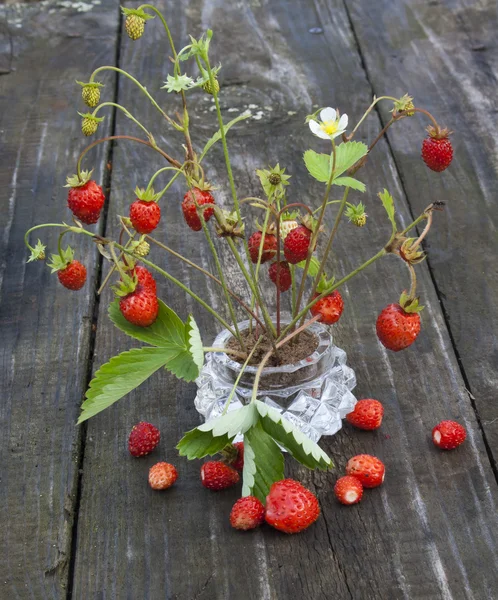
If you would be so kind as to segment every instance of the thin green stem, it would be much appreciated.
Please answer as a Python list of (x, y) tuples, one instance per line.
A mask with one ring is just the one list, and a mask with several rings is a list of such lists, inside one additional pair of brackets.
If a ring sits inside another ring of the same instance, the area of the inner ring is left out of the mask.
[[(176, 171), (176, 176), (177, 176), (183, 173), (183, 169), (178, 169), (175, 167), (164, 167), (155, 172), (149, 181), (149, 182), (146, 189), (146, 193), (150, 191), (156, 178), (162, 173), (171, 170)], [(171, 185), (172, 181), (170, 181), (167, 185)], [(163, 194), (165, 190), (161, 193), (161, 195)]]
[(119, 104), (112, 102), (105, 102), (97, 106), (93, 112), (93, 116), (97, 116), (98, 111), (102, 108), (107, 106), (111, 106), (119, 109), (124, 112), (127, 117), (138, 125), (145, 133), (149, 138), (151, 134), (126, 108)]
[(238, 385), (246, 368), (255, 352), (259, 344), (263, 338), (263, 336), (260, 336), (256, 343), (247, 357), (239, 372), (229, 396), (223, 410), (222, 415), (226, 414), (235, 393)]
[(237, 356), (237, 357), (245, 360), (248, 356), (247, 353), (228, 348), (218, 347), (203, 347), (203, 350), (205, 353), (208, 352), (225, 353), (230, 355)]
[(29, 237), (30, 233), (38, 229), (46, 227), (62, 227), (67, 228), (68, 226), (67, 224), (61, 223), (45, 223), (47, 224), (42, 224), (34, 226), (27, 230), (24, 236), (24, 242), (26, 246), (30, 251), (34, 251), (34, 249), (29, 243)]
[(373, 109), (378, 102), (382, 100), (390, 100), (395, 102), (399, 99), (389, 96), (382, 96), (378, 98), (375, 98), (364, 114), (359, 121), (348, 137), (348, 140), (351, 140), (358, 129)]

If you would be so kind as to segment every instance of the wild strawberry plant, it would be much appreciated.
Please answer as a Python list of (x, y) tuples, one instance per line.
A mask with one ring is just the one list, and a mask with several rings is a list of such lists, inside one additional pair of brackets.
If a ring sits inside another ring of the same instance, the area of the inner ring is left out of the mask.
[[(171, 49), (172, 69), (162, 89), (170, 96), (165, 110), (142, 83), (121, 68), (105, 66), (96, 69), (86, 81), (78, 81), (87, 112), (80, 112), (82, 133), (87, 137), (96, 134), (106, 108), (122, 111), (142, 135), (138, 137), (121, 134), (97, 139), (83, 150), (76, 164), (76, 174), (67, 177), (68, 206), (73, 216), (72, 223), (49, 223), (32, 227), (24, 237), (31, 254), (28, 261), (45, 259), (45, 246), (40, 240), (32, 247), (29, 234), (42, 227), (59, 228), (58, 248), (49, 264), (67, 289), (81, 289), (87, 273), (70, 246), (62, 247), (66, 234), (91, 236), (110, 267), (99, 291), (114, 277), (115, 300), (109, 305), (109, 317), (119, 330), (147, 345), (123, 352), (99, 368), (89, 386), (80, 417), (79, 424), (113, 404), (163, 367), (184, 381), (195, 381), (203, 364), (205, 350), (233, 352), (246, 367), (264, 336), (272, 346), (259, 363), (251, 403), (228, 413), (228, 401), (223, 415), (186, 433), (177, 446), (180, 454), (192, 459), (224, 452), (238, 433), (244, 434), (243, 496), (255, 496), (264, 502), (272, 482), (284, 479), (282, 447), (307, 468), (329, 469), (333, 464), (325, 452), (269, 406), (257, 400), (258, 384), (267, 360), (317, 320), (329, 326), (340, 319), (344, 304), (339, 288), (374, 262), (392, 253), (406, 263), (411, 279), (410, 289), (381, 312), (377, 321), (377, 336), (386, 347), (396, 352), (413, 344), (420, 330), (420, 309), (416, 288), (415, 266), (425, 258), (420, 245), (432, 225), (433, 212), (442, 206), (434, 201), (409, 225), (400, 231), (397, 224), (393, 196), (385, 189), (377, 193), (390, 221), (390, 232), (383, 247), (355, 270), (337, 277), (328, 271), (328, 260), (339, 225), (347, 219), (356, 228), (368, 224), (365, 203), (351, 201), (354, 193), (364, 194), (367, 186), (357, 177), (377, 143), (396, 122), (420, 114), (431, 122), (421, 150), (424, 162), (434, 171), (443, 171), (452, 161), (452, 149), (448, 134), (427, 111), (414, 105), (412, 97), (376, 97), (352, 129), (347, 115), (327, 106), (308, 116), (305, 123), (327, 151), (305, 150), (303, 159), (310, 176), (324, 185), (323, 196), (313, 207), (292, 200), (288, 195), (290, 175), (280, 165), (256, 171), (262, 186), (261, 197), (240, 198), (231, 167), (227, 136), (232, 126), (250, 116), (245, 113), (225, 124), (219, 102), (221, 66), (212, 66), (210, 55), (211, 31), (177, 51), (164, 16), (153, 5), (145, 4), (135, 9), (123, 9), (126, 30), (132, 41), (141, 38), (150, 19), (160, 18)], [(120, 217), (121, 235), (114, 241), (84, 227), (98, 222), (106, 199), (101, 187), (92, 178), (92, 170), (82, 169), (88, 154), (96, 145), (117, 139), (144, 146), (160, 155), (167, 163), (131, 194), (129, 215)], [(152, 133), (123, 105), (101, 100), (104, 84), (96, 79), (108, 71), (118, 72), (138, 88), (165, 120), (165, 126), (183, 133), (185, 154), (174, 158), (161, 149)], [(186, 186), (182, 206), (186, 234), (204, 237), (214, 260), (215, 272), (210, 272), (172, 248), (154, 234), (162, 217), (161, 203), (176, 180), (181, 178)], [(238, 341), (239, 350), (204, 347), (194, 316), (188, 315), (185, 320), (158, 298), (155, 276), (161, 276), (187, 293)], [(224, 294), (227, 309), (222, 313), (149, 257), (150, 247), (169, 254), (208, 277)], [(197, 87), (213, 97), (218, 129), (202, 148), (194, 141), (187, 99)], [(222, 142), (228, 181), (216, 181), (217, 187), (228, 185), (233, 203), (230, 211), (220, 207), (202, 164), (213, 145)], [(391, 102), (393, 116), (369, 145), (353, 140), (361, 125), (379, 102)], [(228, 287), (225, 268), (216, 249), (219, 242), (227, 245), (250, 290), (246, 297)], [(252, 348), (240, 331), (234, 306), (238, 305), (247, 315), (260, 338)], [(256, 224), (248, 229), (243, 216), (249, 204), (262, 213)], [(275, 304), (268, 305), (261, 291), (268, 279), (275, 288)], [(289, 325), (281, 326), (282, 305), (292, 313)], [(409, 232), (425, 220), (425, 227), (419, 237), (408, 237)], [(163, 189), (156, 188), (161, 176), (172, 175)], [(325, 225), (328, 212), (335, 213), (330, 232)], [(342, 192), (341, 200), (331, 200), (332, 189)], [(379, 203), (374, 197), (371, 210)]]

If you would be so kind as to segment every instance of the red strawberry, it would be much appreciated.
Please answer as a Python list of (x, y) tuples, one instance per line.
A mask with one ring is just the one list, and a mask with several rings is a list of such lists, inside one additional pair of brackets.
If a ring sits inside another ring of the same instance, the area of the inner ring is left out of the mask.
[(140, 284), (145, 288), (150, 289), (156, 295), (157, 287), (156, 282), (154, 278), (150, 272), (144, 267), (140, 265), (138, 265), (133, 269), (137, 276), (138, 282)]
[(274, 483), (271, 487), (266, 500), (266, 511), (265, 518), (267, 523), (273, 527), (286, 533), (297, 533), (307, 528), (318, 519), (320, 512), (318, 501), (315, 495), (295, 480), (287, 479)]
[(207, 488), (216, 491), (228, 488), (239, 482), (240, 477), (237, 471), (231, 467), (219, 461), (210, 461), (203, 464), (201, 468), (201, 477), (202, 485)]
[(121, 298), (119, 306), (122, 313), (126, 320), (135, 325), (142, 327), (146, 327), (155, 322), (159, 310), (159, 306), (156, 294), (152, 290), (145, 287), (139, 283), (134, 291)]
[[(279, 288), (281, 292), (285, 292), (291, 287), (292, 283), (292, 277), (288, 262), (282, 261), (280, 263), (280, 271), (278, 271), (278, 263), (276, 262), (272, 263), (269, 268), (268, 274), (271, 281)], [(277, 275), (278, 277), (278, 284), (277, 281)]]
[(361, 454), (353, 457), (349, 460), (346, 466), (346, 474), (357, 478), (365, 488), (372, 488), (380, 486), (383, 483), (385, 475), (385, 466), (379, 459), (373, 456), (365, 454)]
[(466, 438), (466, 431), (464, 427), (455, 421), (445, 420), (435, 426), (432, 432), (432, 438), (435, 445), (442, 449), (448, 450), (456, 448), (464, 442)]
[[(261, 259), (261, 265), (274, 257), (277, 251), (277, 238), (275, 235), (266, 233), (264, 241)], [(251, 235), (248, 241), (249, 252), (252, 263), (256, 264), (258, 261), (260, 245), (263, 236), (262, 232), (258, 231)]]
[(148, 479), (150, 487), (155, 490), (163, 490), (172, 486), (176, 481), (178, 477), (178, 473), (176, 469), (173, 465), (166, 462), (159, 462), (150, 468)]
[(355, 504), (361, 501), (363, 494), (363, 485), (357, 477), (351, 476), (345, 476), (338, 479), (334, 487), (334, 492), (336, 497), (342, 504), (347, 505)]
[[(313, 305), (310, 311), (313, 316), (320, 315), (319, 322), (329, 325), (336, 323), (342, 315), (344, 304), (341, 294), (336, 290), (324, 297)], [(315, 298), (320, 294), (315, 294), (314, 298)]]
[(83, 185), (71, 186), (70, 181), (73, 183), (80, 183), (72, 178), (68, 178), (68, 183), (70, 187), (68, 194), (68, 206), (76, 218), (86, 224), (93, 224), (97, 222), (105, 201), (105, 196), (101, 187), (94, 180), (89, 180)]
[(131, 204), (129, 215), (133, 226), (136, 231), (141, 234), (147, 234), (152, 232), (158, 225), (161, 217), (161, 210), (157, 202), (153, 200), (146, 200), (138, 199)]
[(347, 421), (359, 429), (368, 430), (374, 430), (380, 427), (384, 412), (383, 405), (378, 400), (372, 399), (363, 399), (358, 401), (353, 411), (346, 416)]
[[(207, 204), (214, 205), (215, 201), (211, 193), (207, 190), (201, 190), (198, 188), (194, 188), (185, 194), (182, 204), (182, 209), (185, 220), (188, 226), (195, 231), (199, 231), (203, 228), (197, 211), (196, 201), (200, 208)], [(204, 219), (206, 222), (210, 219), (214, 212), (214, 208), (208, 207), (203, 210)]]
[(284, 241), (284, 253), (287, 261), (292, 264), (296, 264), (306, 259), (307, 257), (312, 235), (312, 231), (303, 225), (300, 225), (289, 232)]
[(258, 526), (264, 521), (265, 509), (259, 499), (253, 496), (245, 496), (247, 497), (240, 498), (234, 505), (230, 514), (230, 522), (233, 527), (240, 530), (247, 530), (256, 528)]
[(132, 428), (128, 442), (128, 447), (129, 451), (133, 456), (138, 457), (147, 455), (155, 449), (159, 443), (160, 439), (160, 431), (153, 425), (146, 422), (140, 422)]
[(393, 351), (400, 351), (410, 346), (416, 339), (420, 331), (421, 326), (420, 315), (416, 312), (407, 312), (398, 304), (393, 303), (385, 307), (379, 315), (377, 319), (376, 328), (378, 338), (385, 347)]
[(237, 451), (237, 455), (231, 466), (240, 472), (243, 468), (244, 464), (244, 443), (242, 442), (236, 442), (232, 445), (235, 447)]
[(426, 165), (432, 170), (438, 172), (444, 171), (451, 163), (453, 156), (453, 150), (451, 142), (448, 137), (450, 132), (447, 129), (437, 130), (432, 126), (427, 128), (429, 135), (423, 141), (421, 155)]
[(72, 260), (65, 268), (57, 271), (58, 278), (61, 284), (68, 289), (73, 290), (78, 290), (82, 288), (86, 281), (87, 273), (86, 267), (77, 260)]

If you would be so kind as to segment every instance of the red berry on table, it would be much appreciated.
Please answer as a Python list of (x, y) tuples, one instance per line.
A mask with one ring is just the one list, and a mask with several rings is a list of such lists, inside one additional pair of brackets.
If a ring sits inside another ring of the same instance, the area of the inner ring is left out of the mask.
[(444, 171), (451, 163), (453, 156), (453, 150), (451, 142), (449, 138), (449, 133), (448, 129), (438, 130), (432, 126), (427, 128), (429, 135), (423, 140), (421, 155), (426, 165), (432, 170), (438, 172)]
[(466, 431), (464, 427), (455, 421), (445, 420), (435, 426), (432, 432), (432, 438), (435, 445), (442, 449), (448, 450), (456, 448), (464, 442), (466, 438)]
[(210, 191), (201, 189), (194, 187), (185, 194), (182, 204), (182, 209), (185, 221), (190, 228), (195, 231), (200, 231), (202, 228), (202, 224), (198, 215), (196, 203), (200, 208), (206, 222), (210, 219), (214, 212), (214, 208), (208, 205), (214, 205), (215, 201)]
[(131, 204), (129, 215), (133, 227), (139, 234), (147, 234), (152, 232), (158, 225), (161, 217), (161, 210), (157, 202), (152, 200), (147, 201), (142, 199), (138, 199)]
[(57, 272), (60, 283), (69, 290), (80, 290), (86, 282), (87, 272), (86, 267), (77, 260), (72, 260), (65, 268), (60, 270)]
[(264, 520), (265, 508), (258, 498), (251, 496), (247, 496), (239, 499), (234, 505), (230, 514), (230, 522), (233, 527), (240, 530), (248, 530), (253, 529), (260, 525)]
[(165, 462), (159, 462), (150, 468), (148, 479), (150, 487), (155, 490), (162, 490), (167, 489), (175, 483), (178, 477), (178, 473), (176, 469), (172, 464)]
[(235, 442), (233, 445), (237, 451), (237, 455), (231, 465), (234, 468), (239, 471), (242, 471), (244, 464), (244, 442)]
[(129, 451), (133, 456), (138, 457), (145, 456), (154, 450), (160, 442), (160, 431), (153, 425), (146, 422), (140, 422), (132, 428), (128, 442), (128, 447)]
[(416, 339), (420, 331), (421, 325), (420, 316), (418, 312), (407, 312), (398, 304), (393, 303), (385, 307), (378, 316), (376, 326), (377, 335), (382, 344), (388, 349), (394, 351), (400, 351), (410, 346)]
[(349, 460), (346, 466), (346, 474), (357, 478), (365, 488), (372, 488), (380, 486), (383, 483), (385, 475), (385, 466), (379, 459), (373, 456), (365, 454), (361, 454), (353, 457)]
[(270, 279), (281, 292), (289, 290), (292, 285), (292, 277), (288, 262), (282, 261), (280, 263), (280, 271), (278, 268), (278, 263), (276, 262), (272, 263), (269, 268), (268, 274)]
[(291, 230), (286, 237), (284, 243), (284, 254), (287, 261), (291, 264), (296, 264), (303, 261), (307, 258), (309, 248), (311, 243), (312, 231), (303, 225), (299, 225), (299, 226)]
[(86, 224), (93, 224), (97, 222), (105, 201), (105, 196), (101, 186), (94, 181), (90, 179), (91, 172), (82, 171), (80, 180), (77, 175), (67, 178), (67, 186), (69, 189), (67, 202), (70, 209), (76, 218)]
[(378, 400), (372, 399), (362, 399), (357, 402), (353, 411), (346, 416), (346, 420), (357, 428), (365, 430), (374, 430), (379, 428), (382, 422), (384, 411), (383, 405)]
[(142, 327), (147, 327), (153, 324), (157, 317), (159, 310), (159, 305), (156, 294), (150, 289), (143, 286), (139, 283), (134, 291), (120, 299), (119, 307), (122, 314), (126, 320), (135, 325)]
[(291, 479), (287, 479), (274, 483), (271, 487), (266, 500), (266, 508), (265, 519), (268, 524), (281, 531), (287, 533), (297, 533), (305, 529), (317, 520), (320, 514), (320, 508), (316, 496), (297, 481)]
[(345, 505), (352, 505), (361, 501), (363, 494), (363, 486), (360, 480), (356, 477), (347, 475), (338, 479), (334, 487), (334, 493), (339, 502)]
[[(277, 249), (277, 238), (275, 235), (266, 233), (264, 240), (261, 259), (261, 264), (262, 264), (270, 260), (276, 255)], [(249, 252), (252, 263), (256, 264), (258, 261), (261, 241), (263, 237), (262, 232), (258, 231), (249, 236), (248, 244)]]
[(201, 480), (203, 486), (214, 491), (217, 491), (228, 488), (239, 482), (240, 476), (236, 470), (222, 462), (218, 461), (210, 461), (203, 464), (201, 468)]
[[(320, 315), (319, 322), (329, 325), (336, 323), (340, 318), (343, 312), (344, 304), (341, 294), (336, 290), (324, 297), (313, 305), (310, 310), (311, 314), (314, 316)], [(315, 294), (314, 298), (315, 298), (320, 294)]]
[(145, 288), (149, 289), (155, 294), (157, 290), (156, 282), (154, 278), (150, 272), (144, 267), (140, 265), (138, 265), (133, 269), (137, 276), (138, 282), (140, 284)]

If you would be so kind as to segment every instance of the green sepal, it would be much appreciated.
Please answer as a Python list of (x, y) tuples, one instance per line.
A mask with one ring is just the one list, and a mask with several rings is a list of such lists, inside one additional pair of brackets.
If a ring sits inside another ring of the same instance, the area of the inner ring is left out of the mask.
[(169, 93), (174, 92), (178, 93), (192, 88), (195, 84), (193, 79), (186, 75), (176, 75), (168, 75), (166, 81), (160, 89), (166, 89)]
[(75, 82), (79, 85), (83, 87), (87, 87), (96, 88), (105, 87), (105, 85), (101, 83), (97, 82), (83, 82), (76, 80)]
[[(111, 288), (117, 297), (120, 298), (124, 297), (135, 291), (138, 281), (136, 274), (129, 275), (128, 273), (124, 273), (116, 284), (112, 285)], [(123, 267), (125, 267), (124, 263), (121, 263)]]
[(51, 259), (47, 266), (51, 268), (51, 274), (64, 269), (73, 261), (74, 257), (74, 251), (69, 245), (66, 249), (61, 251), (61, 255), (59, 254), (52, 254)]
[(330, 279), (327, 279), (326, 274), (322, 273), (320, 280), (317, 285), (316, 289), (317, 293), (321, 294), (323, 292), (330, 289), (333, 285), (335, 281), (335, 277), (332, 276)]
[(43, 244), (39, 238), (37, 242), (34, 247), (34, 248), (31, 249), (31, 252), (27, 262), (31, 262), (35, 260), (45, 260), (45, 255), (46, 245)]
[(152, 187), (148, 190), (145, 188), (140, 188), (137, 186), (134, 191), (137, 199), (147, 202), (157, 202), (160, 196), (159, 192), (157, 195)]
[(90, 171), (84, 170), (80, 172), (80, 177), (76, 174), (66, 177), (66, 185), (63, 187), (80, 187), (85, 185), (91, 178), (94, 169), (88, 170)]
[(88, 119), (94, 121), (98, 123), (102, 122), (105, 118), (106, 117), (99, 117), (95, 116), (91, 113), (82, 113), (78, 112), (78, 115), (85, 119)]
[[(282, 195), (285, 190), (285, 186), (289, 185), (290, 175), (285, 174), (285, 168), (280, 167), (279, 162), (273, 168), (257, 170), (256, 171), (266, 196), (270, 198), (276, 195)], [(272, 178), (279, 181), (272, 182)]]
[(417, 313), (421, 312), (425, 307), (419, 304), (419, 297), (411, 298), (410, 297), (406, 290), (401, 293), (399, 304), (403, 310), (408, 313)]
[(133, 15), (134, 15), (143, 19), (146, 21), (155, 18), (155, 15), (151, 15), (147, 13), (142, 9), (133, 9), (122, 7), (121, 8), (122, 14), (126, 16)]

